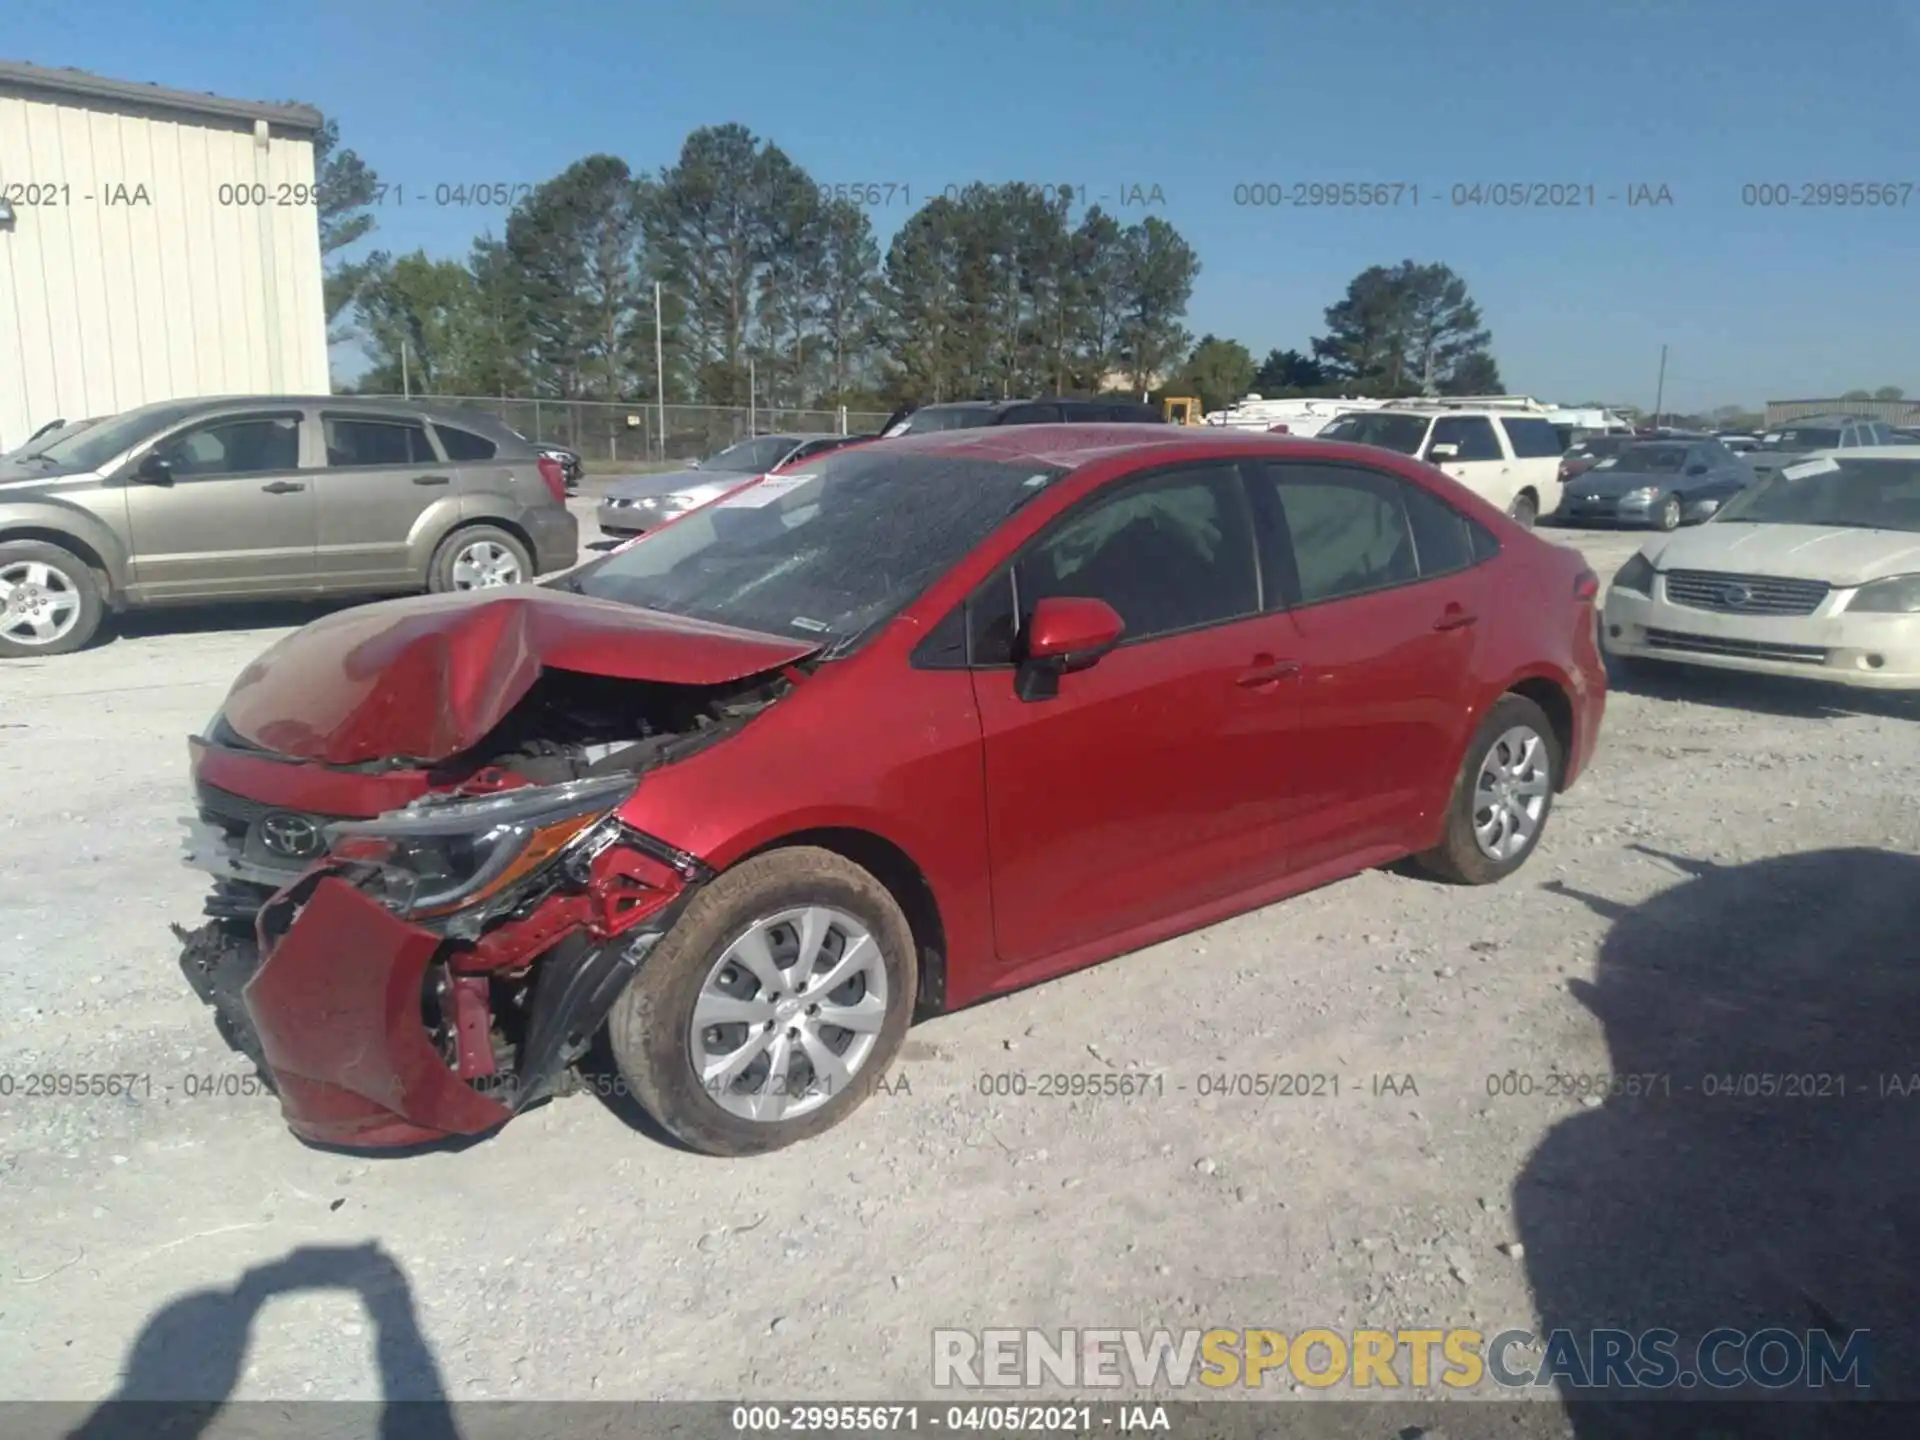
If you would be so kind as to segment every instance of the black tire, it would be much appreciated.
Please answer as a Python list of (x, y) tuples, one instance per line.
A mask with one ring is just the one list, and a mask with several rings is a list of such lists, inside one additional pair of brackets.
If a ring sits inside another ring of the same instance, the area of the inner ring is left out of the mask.
[[(98, 577), (84, 560), (64, 548), (38, 540), (0, 542), (0, 576), (23, 566), (45, 566), (52, 584), (35, 587), (36, 592), (55, 597), (71, 597), (78, 611), (72, 624), (54, 638), (41, 643), (23, 639), (25, 616), (9, 616), (0, 600), (0, 658), (30, 658), (70, 653), (82, 649), (95, 637), (105, 616), (105, 601)], [(10, 590), (13, 586), (0, 581), (0, 586)], [(11, 628), (10, 623), (22, 625), (20, 630)]]
[(461, 554), (476, 546), (490, 545), (510, 555), (518, 568), (519, 580), (511, 583), (531, 583), (535, 577), (533, 560), (524, 542), (507, 530), (493, 525), (480, 524), (462, 527), (450, 533), (438, 546), (428, 568), (428, 589), (434, 593), (444, 593), (460, 589), (485, 588), (460, 585), (453, 571)]
[(1509, 510), (1510, 517), (1523, 527), (1530, 529), (1534, 528), (1539, 518), (1539, 500), (1532, 490), (1523, 490), (1514, 500)]
[[(838, 1124), (863, 1102), (900, 1052), (913, 1014), (917, 989), (916, 949), (910, 925), (889, 891), (873, 875), (830, 850), (796, 846), (749, 859), (712, 882), (649, 955), (609, 1018), (609, 1039), (619, 1073), (641, 1106), (680, 1141), (703, 1154), (732, 1157), (767, 1153), (818, 1135)], [(756, 919), (791, 907), (828, 904), (861, 922), (882, 949), (889, 1003), (870, 1055), (843, 1091), (794, 1119), (754, 1120), (730, 1113), (710, 1094), (696, 1072), (691, 1043), (694, 1007), (709, 974), (728, 946)]]
[(1659, 531), (1668, 532), (1678, 529), (1682, 522), (1683, 514), (1681, 502), (1677, 495), (1669, 494), (1662, 498), (1652, 515), (1653, 524)]
[[(1548, 823), (1565, 763), (1560, 742), (1546, 714), (1534, 701), (1510, 692), (1494, 705), (1476, 731), (1464, 756), (1448, 806), (1442, 843), (1416, 858), (1421, 867), (1439, 878), (1458, 884), (1477, 885), (1496, 883), (1517, 871), (1533, 853)], [(1516, 853), (1498, 860), (1484, 853), (1476, 839), (1474, 824), (1478, 783), (1502, 738), (1517, 727), (1531, 730), (1543, 742), (1547, 779), (1543, 806), (1530, 836)]]

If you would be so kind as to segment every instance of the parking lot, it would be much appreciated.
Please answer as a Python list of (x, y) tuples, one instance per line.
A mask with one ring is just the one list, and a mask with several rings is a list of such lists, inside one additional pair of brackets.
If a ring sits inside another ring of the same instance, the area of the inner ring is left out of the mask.
[[(0, 692), (0, 983), (5, 987), (0, 1100), (0, 1362), (13, 1398), (100, 1398), (123, 1388), (248, 1397), (873, 1398), (930, 1393), (929, 1331), (937, 1325), (1546, 1329), (1620, 1318), (1873, 1328), (1889, 1360), (1912, 1313), (1914, 1104), (1885, 1083), (1920, 1067), (1901, 1030), (1916, 997), (1920, 744), (1906, 703), (1703, 677), (1614, 692), (1593, 770), (1556, 808), (1540, 852), (1510, 883), (1468, 890), (1381, 870), (917, 1028), (886, 1092), (825, 1137), (758, 1161), (706, 1160), (670, 1147), (592, 1094), (559, 1099), (466, 1149), (375, 1160), (303, 1148), (180, 978), (170, 923), (196, 924), (204, 878), (178, 863), (188, 735), (202, 727), (242, 665), (311, 610), (141, 616), (88, 652), (5, 667)], [(43, 1072), (134, 1076), (116, 1097), (29, 1097), (26, 1077)], [(1157, 1076), (1132, 1097), (1055, 1098), (1039, 1076)], [(1842, 1074), (1845, 1096), (1741, 1092), (1746, 1074)], [(1608, 577), (1641, 537), (1554, 531)], [(410, 1304), (420, 1344), (386, 1344)], [(268, 1265), (267, 1299), (231, 1288)], [(1273, 1077), (1320, 1077), (1303, 1095)]]

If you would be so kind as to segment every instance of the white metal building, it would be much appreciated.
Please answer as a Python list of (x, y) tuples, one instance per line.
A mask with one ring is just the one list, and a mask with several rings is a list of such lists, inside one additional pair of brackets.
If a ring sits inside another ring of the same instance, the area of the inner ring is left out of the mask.
[(323, 119), (310, 107), (242, 102), (22, 63), (0, 62), (0, 453), (49, 422), (105, 415), (155, 400), (217, 394), (330, 392), (312, 140)]

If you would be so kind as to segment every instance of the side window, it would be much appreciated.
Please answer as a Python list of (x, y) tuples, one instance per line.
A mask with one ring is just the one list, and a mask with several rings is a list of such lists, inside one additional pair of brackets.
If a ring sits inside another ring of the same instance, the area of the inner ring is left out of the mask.
[(169, 463), (177, 478), (229, 476), (298, 469), (299, 462), (299, 416), (281, 415), (215, 422), (187, 430), (160, 445), (157, 453)]
[(401, 466), (439, 463), (423, 425), (418, 422), (380, 419), (366, 419), (326, 416), (324, 422), (327, 463), (330, 468)]
[(1471, 542), (1473, 558), (1476, 563), (1491, 559), (1500, 554), (1500, 543), (1493, 533), (1477, 522), (1469, 519), (1468, 524)]
[(1296, 603), (1308, 605), (1412, 582), (1419, 577), (1413, 534), (1399, 483), (1387, 477), (1357, 470), (1303, 465), (1271, 465), (1265, 468), (1267, 483), (1275, 484), (1297, 578)]
[(1017, 626), (1014, 587), (1011, 570), (1002, 570), (978, 589), (967, 603), (969, 632), (968, 647), (969, 663), (976, 667), (1005, 666), (1013, 663)]
[(1500, 422), (1516, 458), (1547, 458), (1560, 456), (1565, 449), (1559, 432), (1550, 422), (1536, 418), (1502, 417)]
[(1476, 461), (1499, 460), (1506, 458), (1490, 421), (1483, 416), (1446, 416), (1435, 421), (1429, 444), (1455, 444), (1459, 449), (1455, 461)]
[(471, 432), (437, 424), (436, 429), (440, 442), (450, 461), (465, 463), (493, 460), (498, 451), (494, 442)]
[(1014, 407), (1003, 414), (1000, 424), (1027, 424), (1059, 422), (1062, 418), (1059, 406), (1048, 404), (1034, 404)]
[(1418, 574), (1423, 578), (1445, 575), (1469, 568), (1476, 562), (1469, 520), (1455, 509), (1417, 485), (1401, 481), (1400, 488), (1413, 541)]
[(1055, 596), (1102, 598), (1117, 611), (1126, 625), (1126, 639), (1136, 640), (1256, 614), (1261, 600), (1252, 534), (1236, 471), (1225, 466), (1172, 473), (1130, 486), (1078, 513), (1021, 558), (1014, 570), (1021, 613), (1028, 616), (1039, 599)]

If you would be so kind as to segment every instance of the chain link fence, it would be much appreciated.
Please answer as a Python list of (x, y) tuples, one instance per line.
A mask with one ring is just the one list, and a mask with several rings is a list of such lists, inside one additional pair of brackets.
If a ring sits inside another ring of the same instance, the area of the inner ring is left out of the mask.
[[(512, 397), (446, 396), (412, 397), (471, 407), (500, 417), (506, 424), (530, 438), (570, 447), (594, 468), (684, 461), (702, 458), (740, 440), (768, 433), (807, 432), (858, 434), (875, 433), (889, 416), (882, 412), (677, 405), (658, 407), (649, 402), (621, 403)], [(399, 399), (404, 397), (388, 395), (369, 398)]]

